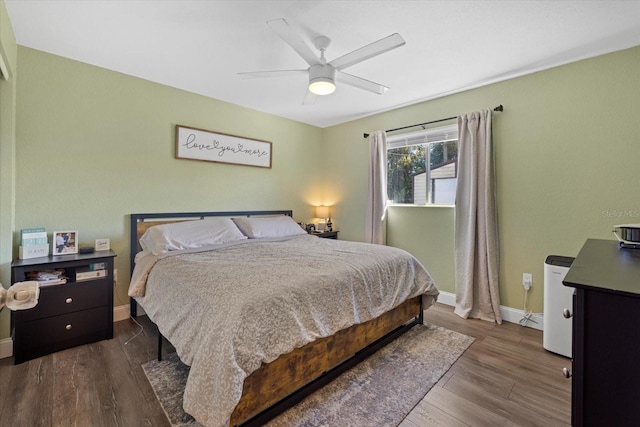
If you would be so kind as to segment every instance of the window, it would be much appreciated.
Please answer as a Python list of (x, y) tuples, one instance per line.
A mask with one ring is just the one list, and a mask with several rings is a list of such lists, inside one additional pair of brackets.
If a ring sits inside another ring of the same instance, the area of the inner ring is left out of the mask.
[(387, 137), (387, 174), (388, 198), (390, 204), (409, 204), (420, 205), (443, 204), (453, 205), (455, 202), (458, 166), (457, 157), (457, 147), (458, 137), (457, 124)]

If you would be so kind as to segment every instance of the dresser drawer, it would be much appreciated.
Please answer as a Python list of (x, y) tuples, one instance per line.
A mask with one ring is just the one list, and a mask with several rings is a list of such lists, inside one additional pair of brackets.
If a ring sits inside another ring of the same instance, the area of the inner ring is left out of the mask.
[(16, 316), (19, 316), (20, 321), (30, 321), (47, 317), (55, 316), (105, 305), (109, 300), (109, 292), (112, 292), (108, 279), (103, 279), (41, 288), (40, 293), (39, 302), (33, 309), (16, 312)]
[[(11, 335), (13, 339), (13, 347), (14, 363), (16, 364), (75, 346), (113, 338), (113, 295), (114, 261), (116, 254), (110, 250), (87, 254), (73, 254), (14, 260), (11, 265), (13, 283), (25, 280), (30, 272), (64, 269), (68, 282), (64, 284), (41, 287), (37, 305), (30, 310), (11, 311)], [(82, 281), (76, 281), (79, 272), (90, 271), (97, 268), (104, 270), (104, 277), (93, 278)]]
[(104, 339), (108, 335), (109, 317), (109, 312), (111, 308), (107, 306), (100, 307), (42, 319), (26, 322), (22, 325), (21, 334), (28, 338), (24, 344), (24, 350), (27, 351), (34, 348), (45, 347), (52, 345), (60, 345), (62, 349), (66, 343), (74, 341), (84, 337), (104, 334)]

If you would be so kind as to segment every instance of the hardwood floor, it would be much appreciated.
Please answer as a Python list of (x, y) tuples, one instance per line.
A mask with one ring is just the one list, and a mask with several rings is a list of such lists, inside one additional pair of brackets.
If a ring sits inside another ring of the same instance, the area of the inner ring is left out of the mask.
[(499, 325), (477, 320), (463, 320), (453, 313), (453, 307), (438, 304), (425, 312), (425, 321), (475, 337), (476, 341), (471, 346), (404, 420), (400, 427), (448, 426), (570, 426), (571, 382), (561, 374), (562, 367), (571, 367), (571, 360), (546, 351), (542, 346), (542, 332), (511, 323)]
[(144, 332), (126, 344), (141, 328), (129, 320), (114, 323), (114, 339), (81, 346), (59, 352), (13, 366), (13, 358), (0, 359), (0, 426), (76, 426), (80, 427), (117, 426), (166, 426), (170, 425), (141, 368), (142, 364), (156, 357), (157, 343), (154, 326), (143, 317), (139, 319), (144, 326)]
[[(497, 325), (477, 320), (461, 320), (450, 307), (438, 304), (426, 312), (425, 321), (476, 337), (475, 342), (403, 421), (400, 427), (447, 426), (562, 426), (570, 424), (570, 382), (561, 375), (561, 368), (570, 365), (569, 360), (542, 349), (542, 332), (514, 324)], [(130, 320), (114, 323), (114, 339), (70, 349), (13, 366), (13, 358), (0, 359), (0, 426), (169, 426), (168, 422), (141, 368), (142, 364), (156, 357), (156, 342), (155, 328), (144, 316), (137, 320), (145, 327), (140, 335), (132, 339), (141, 329)]]

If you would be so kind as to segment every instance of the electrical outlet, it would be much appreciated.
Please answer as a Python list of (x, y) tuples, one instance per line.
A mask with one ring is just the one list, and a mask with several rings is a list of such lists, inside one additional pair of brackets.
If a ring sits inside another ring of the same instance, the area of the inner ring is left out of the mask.
[(528, 290), (532, 287), (532, 274), (528, 273), (523, 273), (523, 279), (522, 283), (525, 289)]

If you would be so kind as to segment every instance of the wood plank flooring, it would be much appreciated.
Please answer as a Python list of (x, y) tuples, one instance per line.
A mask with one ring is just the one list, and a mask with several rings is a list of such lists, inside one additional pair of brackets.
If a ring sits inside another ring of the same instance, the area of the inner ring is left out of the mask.
[(143, 333), (132, 339), (140, 330), (139, 326), (129, 320), (114, 323), (114, 339), (69, 349), (13, 366), (13, 358), (0, 359), (0, 426), (71, 426), (86, 427), (113, 426), (166, 426), (170, 425), (141, 368), (142, 364), (156, 357), (156, 330), (145, 317), (138, 318), (144, 326)]
[(542, 332), (511, 323), (499, 325), (477, 320), (463, 320), (453, 313), (453, 307), (438, 304), (425, 312), (425, 321), (475, 337), (477, 339), (404, 420), (400, 427), (418, 427), (439, 425), (454, 426), (570, 426), (571, 381), (565, 378), (561, 372), (562, 368), (571, 366), (570, 360), (546, 351), (542, 346)]
[[(425, 321), (476, 337), (475, 342), (403, 421), (400, 427), (447, 426), (565, 426), (570, 424), (570, 382), (561, 375), (561, 368), (571, 364), (568, 359), (552, 354), (542, 349), (542, 332), (514, 324), (497, 325), (477, 320), (462, 320), (447, 306), (438, 304), (426, 312)], [(144, 317), (139, 317), (144, 329), (140, 335), (132, 339), (141, 328), (130, 320), (114, 323), (114, 339), (66, 350), (14, 366), (12, 357), (0, 360), (0, 426), (169, 426), (168, 422), (141, 368), (142, 364), (156, 357), (156, 338), (154, 326)]]

